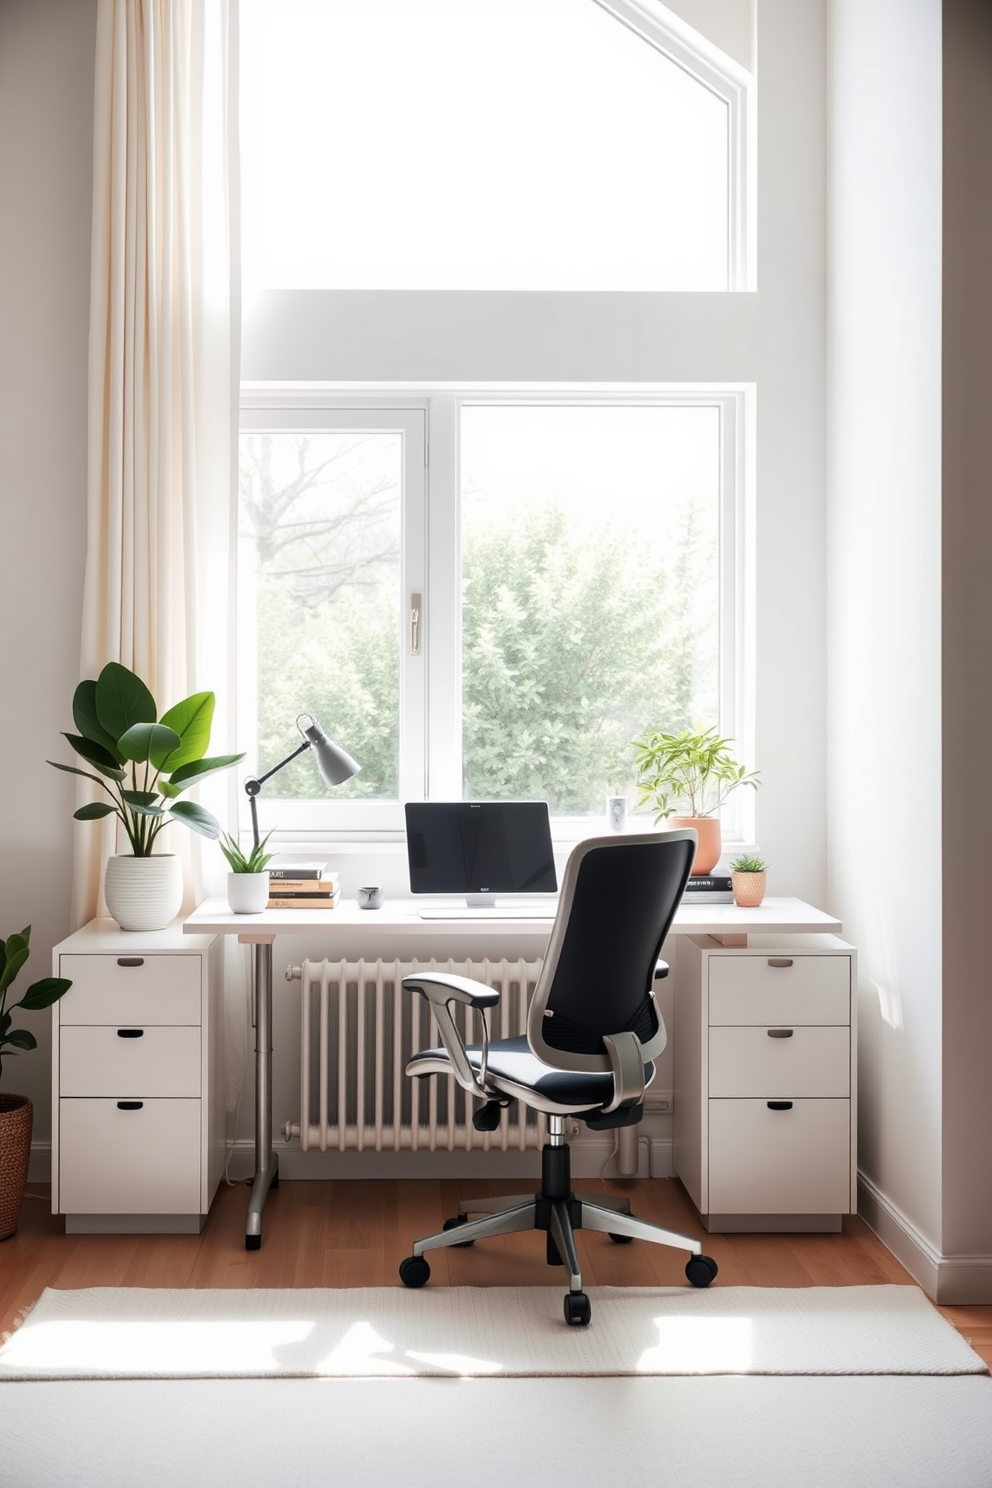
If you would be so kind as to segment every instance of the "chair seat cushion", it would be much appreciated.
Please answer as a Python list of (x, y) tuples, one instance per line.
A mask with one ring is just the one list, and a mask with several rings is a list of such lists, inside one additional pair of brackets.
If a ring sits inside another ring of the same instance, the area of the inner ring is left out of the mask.
[[(515, 1085), (534, 1090), (538, 1095), (561, 1106), (580, 1111), (608, 1104), (613, 1096), (613, 1078), (610, 1072), (573, 1072), (557, 1070), (544, 1063), (531, 1050), (525, 1034), (489, 1043), (488, 1073), (497, 1082), (504, 1079)], [(443, 1047), (418, 1052), (410, 1061), (407, 1069), (415, 1075), (418, 1062), (450, 1062)], [(481, 1045), (469, 1045), (465, 1051), (475, 1072), (481, 1068)], [(653, 1076), (653, 1064), (645, 1064), (646, 1084)]]

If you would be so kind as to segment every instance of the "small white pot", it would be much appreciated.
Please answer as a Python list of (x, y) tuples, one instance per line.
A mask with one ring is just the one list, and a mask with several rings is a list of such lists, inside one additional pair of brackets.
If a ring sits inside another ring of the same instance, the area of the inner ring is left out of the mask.
[(104, 890), (108, 911), (123, 931), (149, 931), (163, 929), (171, 923), (179, 913), (183, 898), (183, 879), (180, 858), (174, 854), (156, 854), (148, 857), (120, 854), (109, 857), (105, 871)]
[(270, 878), (268, 870), (254, 873), (229, 873), (227, 877), (227, 896), (230, 909), (234, 914), (255, 914), (263, 912), (266, 908), (270, 894)]

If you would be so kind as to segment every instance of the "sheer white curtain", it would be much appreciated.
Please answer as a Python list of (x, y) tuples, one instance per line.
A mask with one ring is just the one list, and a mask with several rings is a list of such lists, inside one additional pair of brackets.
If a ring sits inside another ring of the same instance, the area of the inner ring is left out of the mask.
[[(197, 689), (218, 694), (210, 752), (233, 751), (235, 714), (228, 626), (228, 584), (236, 456), (240, 315), (238, 261), (237, 0), (100, 0), (97, 32), (89, 376), (88, 527), (80, 675), (93, 678), (112, 659), (142, 675), (162, 710)], [(115, 844), (112, 832), (91, 823), (76, 829), (73, 912), (76, 925), (102, 911), (102, 866)], [(183, 854), (188, 906), (201, 897), (200, 839), (174, 825), (163, 834), (163, 848)]]

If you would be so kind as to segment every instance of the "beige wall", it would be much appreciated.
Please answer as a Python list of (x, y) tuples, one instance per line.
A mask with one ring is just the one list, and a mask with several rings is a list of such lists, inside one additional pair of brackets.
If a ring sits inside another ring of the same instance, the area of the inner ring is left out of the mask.
[(992, 968), (989, 961), (987, 926), (992, 898), (992, 874), (986, 846), (992, 837), (992, 795), (983, 766), (992, 736), (992, 606), (989, 601), (992, 557), (992, 6), (981, 0), (943, 0), (943, 212), (942, 483), (943, 649), (943, 1069), (945, 1096), (942, 1130), (944, 1252), (958, 1257), (961, 1268), (992, 1251), (992, 1179), (974, 1159), (992, 1148)]
[[(33, 952), (17, 986), (51, 972), (51, 946), (68, 932), (72, 779), (47, 767), (46, 757), (62, 757), (60, 731), (71, 727), (70, 699), (78, 676), (86, 479), (86, 382), (95, 0), (4, 0), (0, 7), (0, 222), (0, 556), (0, 937), (31, 923)], [(39, 1051), (4, 1060), (3, 1088), (29, 1094), (35, 1102), (35, 1139), (43, 1151), (50, 1137), (49, 1014), (24, 1017), (39, 1039)]]

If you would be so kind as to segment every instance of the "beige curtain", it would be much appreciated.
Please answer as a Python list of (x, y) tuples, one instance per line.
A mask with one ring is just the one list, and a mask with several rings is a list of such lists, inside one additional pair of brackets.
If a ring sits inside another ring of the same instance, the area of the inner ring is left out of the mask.
[[(112, 659), (142, 675), (162, 710), (195, 690), (210, 689), (218, 695), (210, 752), (234, 750), (233, 670), (227, 625), (237, 418), (239, 345), (237, 98), (237, 0), (99, 0), (96, 67), (89, 377), (88, 533), (81, 646), (81, 676), (93, 677)], [(106, 910), (102, 904), (102, 864), (116, 847), (112, 828), (91, 823), (75, 828), (73, 915), (77, 925)], [(203, 896), (199, 839), (175, 824), (162, 833), (163, 849), (182, 853), (189, 909)]]

